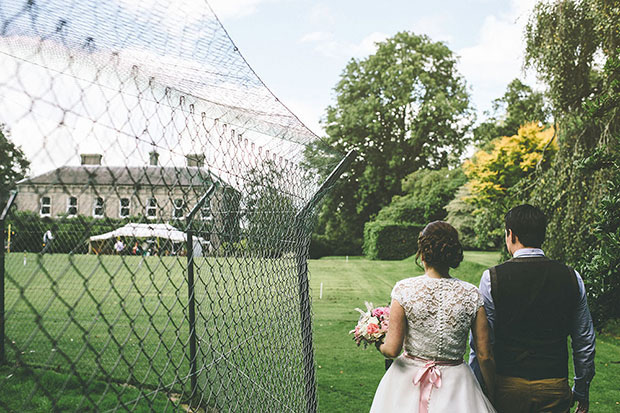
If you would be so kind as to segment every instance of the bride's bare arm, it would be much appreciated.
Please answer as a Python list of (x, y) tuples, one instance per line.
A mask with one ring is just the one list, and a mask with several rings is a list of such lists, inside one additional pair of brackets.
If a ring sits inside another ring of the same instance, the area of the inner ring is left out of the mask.
[(490, 331), (486, 314), (484, 307), (481, 305), (472, 324), (472, 333), (474, 340), (476, 353), (476, 357), (478, 361), (485, 385), (487, 396), (492, 403), (494, 402), (495, 380), (495, 364), (490, 337)]
[(398, 357), (402, 349), (406, 328), (406, 319), (404, 309), (397, 300), (392, 300), (390, 308), (389, 322), (388, 331), (383, 344), (376, 346), (383, 355), (389, 358), (393, 358)]

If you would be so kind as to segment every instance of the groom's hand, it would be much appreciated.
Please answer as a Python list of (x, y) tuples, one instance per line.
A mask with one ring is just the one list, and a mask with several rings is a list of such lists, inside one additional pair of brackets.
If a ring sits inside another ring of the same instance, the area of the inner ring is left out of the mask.
[(577, 402), (577, 408), (574, 413), (587, 413), (589, 410), (589, 401), (579, 400), (575, 397), (575, 395), (573, 392), (573, 404), (576, 400)]
[(589, 403), (587, 402), (580, 402), (582, 401), (578, 402), (577, 411), (576, 409), (575, 413), (587, 413), (589, 410)]

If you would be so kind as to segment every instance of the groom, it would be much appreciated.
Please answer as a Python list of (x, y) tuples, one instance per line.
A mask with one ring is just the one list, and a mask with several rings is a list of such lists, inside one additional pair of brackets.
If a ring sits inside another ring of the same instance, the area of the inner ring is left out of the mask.
[[(540, 209), (526, 204), (511, 209), (505, 216), (505, 239), (507, 248), (513, 258), (484, 272), (480, 282), (480, 290), (494, 341), (497, 380), (495, 394), (495, 405), (499, 413), (526, 412), (569, 412), (574, 401), (578, 402), (577, 412), (587, 412), (589, 407), (589, 386), (594, 374), (595, 336), (591, 316), (588, 308), (583, 280), (577, 272), (560, 262), (548, 259), (540, 248), (546, 234), (546, 218)], [(567, 338), (570, 334), (575, 374), (572, 393), (568, 384), (568, 361)], [(481, 382), (481, 377), (472, 342), (470, 365)]]

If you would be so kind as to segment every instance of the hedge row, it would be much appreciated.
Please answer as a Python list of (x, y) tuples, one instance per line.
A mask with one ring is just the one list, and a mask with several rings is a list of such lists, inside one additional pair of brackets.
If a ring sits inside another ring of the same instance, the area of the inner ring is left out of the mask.
[(128, 220), (114, 219), (100, 219), (91, 217), (79, 216), (73, 218), (61, 217), (54, 218), (40, 217), (38, 213), (23, 211), (18, 211), (10, 214), (5, 225), (7, 236), (5, 244), (8, 240), (8, 232), (10, 228), (10, 252), (40, 252), (43, 248), (43, 235), (48, 229), (52, 231), (54, 237), (53, 252), (60, 253), (87, 253), (89, 237), (111, 231), (129, 222)]
[(372, 221), (365, 224), (364, 231), (364, 238), (363, 251), (367, 258), (375, 260), (400, 260), (411, 256), (417, 252), (417, 240), (419, 233), (423, 228), (423, 225), (408, 223), (402, 223), (375, 221)]

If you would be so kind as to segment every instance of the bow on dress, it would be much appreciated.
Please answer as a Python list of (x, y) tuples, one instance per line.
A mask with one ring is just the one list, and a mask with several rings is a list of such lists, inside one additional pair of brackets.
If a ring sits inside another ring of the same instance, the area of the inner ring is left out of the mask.
[(437, 367), (437, 362), (431, 360), (426, 363), (423, 368), (419, 369), (412, 383), (415, 385), (420, 385), (420, 392), (419, 413), (427, 413), (429, 405), (432, 387), (441, 388), (441, 372)]

